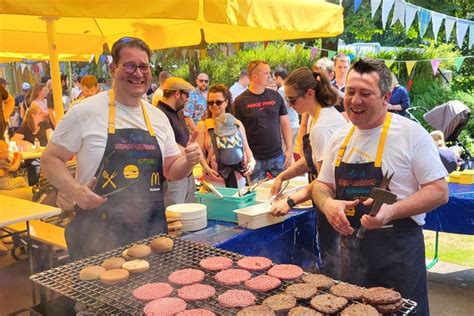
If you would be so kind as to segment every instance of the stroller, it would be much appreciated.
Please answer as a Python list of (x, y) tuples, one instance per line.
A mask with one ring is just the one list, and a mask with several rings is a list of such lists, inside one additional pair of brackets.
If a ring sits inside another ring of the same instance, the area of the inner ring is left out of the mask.
[(474, 169), (474, 161), (472, 155), (467, 147), (462, 142), (458, 140), (459, 135), (469, 122), (471, 111), (466, 105), (456, 99), (435, 107), (423, 115), (424, 120), (432, 127), (443, 132), (445, 137), (445, 142), (450, 142), (457, 146), (461, 147), (463, 150), (461, 157), (465, 162), (461, 169)]

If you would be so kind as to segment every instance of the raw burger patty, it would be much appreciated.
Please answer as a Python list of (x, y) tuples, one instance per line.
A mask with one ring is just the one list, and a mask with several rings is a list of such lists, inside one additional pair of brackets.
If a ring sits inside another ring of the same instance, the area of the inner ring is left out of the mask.
[(338, 284), (331, 287), (330, 292), (335, 295), (341, 297), (343, 297), (351, 301), (351, 300), (355, 300), (360, 301), (365, 290), (365, 289), (356, 285), (343, 283)]
[(382, 287), (373, 287), (364, 291), (363, 296), (364, 300), (371, 304), (392, 304), (397, 302), (402, 299), (400, 293), (394, 290)]
[(285, 291), (287, 294), (291, 295), (297, 299), (303, 300), (312, 298), (312, 297), (316, 295), (318, 291), (318, 288), (314, 285), (306, 283), (300, 283), (298, 284), (294, 284), (287, 287)]
[(338, 297), (332, 294), (321, 294), (323, 295), (318, 295), (313, 298), (310, 303), (312, 307), (321, 312), (327, 314), (332, 314), (336, 313), (345, 307), (348, 303), (347, 299), (342, 297)]
[(215, 316), (216, 314), (210, 311), (205, 309), (199, 308), (200, 309), (196, 309), (186, 310), (181, 312), (175, 315), (178, 316)]
[(261, 257), (255, 256), (253, 257), (245, 257), (236, 262), (238, 263), (237, 264), (240, 268), (251, 271), (261, 271), (266, 270), (271, 267), (272, 263), (272, 261), (265, 257)]
[(248, 289), (253, 290), (259, 292), (266, 292), (274, 289), (280, 286), (282, 284), (281, 283), (280, 279), (271, 276), (265, 275), (261, 275), (256, 277), (249, 279), (245, 281), (245, 285)]
[(235, 307), (244, 307), (255, 304), (256, 298), (251, 292), (244, 290), (229, 290), (218, 296), (217, 301), (224, 307), (232, 308)]
[(187, 305), (185, 301), (181, 299), (177, 298), (163, 298), (154, 300), (145, 305), (144, 310), (144, 314), (147, 316), (154, 316), (158, 315), (162, 316), (169, 315), (174, 315), (185, 310)]
[(363, 304), (352, 304), (344, 309), (341, 313), (340, 315), (343, 316), (378, 316), (379, 314), (377, 310), (373, 307), (369, 305)]
[(291, 264), (279, 264), (274, 266), (268, 271), (268, 275), (284, 280), (290, 280), (295, 279), (299, 277), (303, 274), (303, 271), (299, 266)]
[(136, 299), (141, 300), (148, 301), (170, 296), (173, 291), (172, 286), (167, 283), (150, 283), (141, 286), (137, 288), (133, 291), (133, 295)]
[(218, 271), (227, 269), (231, 268), (233, 264), (233, 260), (229, 258), (221, 256), (218, 256), (214, 257), (210, 257), (203, 259), (199, 262), (200, 267), (207, 270), (212, 271)]
[(328, 289), (332, 286), (334, 285), (334, 280), (331, 278), (322, 274), (310, 274), (303, 276), (303, 278), (302, 278), (305, 283), (309, 283), (314, 285), (320, 289), (324, 290)]
[(192, 285), (184, 286), (177, 291), (178, 296), (186, 301), (191, 301), (204, 300), (214, 296), (215, 292), (216, 292), (214, 288), (210, 285), (198, 284), (194, 284)]
[(276, 294), (265, 299), (261, 304), (266, 305), (273, 309), (276, 313), (285, 312), (289, 310), (295, 306), (296, 304), (296, 300), (293, 296), (286, 294)]
[(253, 305), (255, 306), (250, 306), (246, 307), (238, 312), (236, 316), (275, 316), (275, 312), (268, 306), (264, 305)]
[(236, 285), (247, 280), (251, 278), (251, 273), (248, 271), (241, 269), (227, 269), (229, 270), (224, 270), (217, 273), (215, 276), (216, 281), (221, 284), (226, 285)]
[(200, 270), (194, 269), (182, 269), (171, 273), (168, 278), (169, 282), (170, 282), (177, 285), (190, 285), (195, 283), (199, 283), (203, 281), (205, 276), (204, 272)]

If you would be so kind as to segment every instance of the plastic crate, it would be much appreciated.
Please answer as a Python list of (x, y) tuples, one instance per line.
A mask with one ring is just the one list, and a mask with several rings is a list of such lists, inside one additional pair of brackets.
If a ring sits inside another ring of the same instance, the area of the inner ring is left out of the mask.
[(256, 203), (256, 193), (252, 192), (242, 197), (232, 197), (239, 190), (235, 188), (215, 187), (224, 197), (220, 199), (212, 193), (195, 192), (197, 202), (207, 206), (207, 218), (210, 219), (232, 222), (238, 222), (237, 216), (233, 211), (237, 209), (253, 205)]

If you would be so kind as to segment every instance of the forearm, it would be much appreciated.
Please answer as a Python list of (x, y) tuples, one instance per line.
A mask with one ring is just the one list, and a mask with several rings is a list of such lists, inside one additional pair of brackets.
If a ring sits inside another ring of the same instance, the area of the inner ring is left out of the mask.
[(392, 111), (402, 111), (403, 109), (401, 105), (399, 104), (389, 104), (388, 109)]
[(289, 121), (287, 117), (282, 123), (282, 131), (283, 139), (285, 143), (286, 152), (293, 152), (292, 133), (291, 127)]
[(289, 168), (284, 171), (277, 176), (280, 177), (282, 181), (289, 180), (297, 176), (301, 175), (305, 173), (309, 170), (306, 163), (306, 159), (304, 157), (300, 159), (294, 164)]
[(195, 131), (196, 129), (196, 125), (194, 123), (193, 119), (190, 117), (186, 117), (184, 118), (186, 123), (188, 127), (191, 132), (191, 133)]
[(290, 196), (293, 201), (297, 204), (302, 203), (306, 201), (311, 199), (312, 197), (313, 183), (315, 182), (313, 182), (307, 185), (303, 188)]
[(70, 172), (67, 168), (65, 162), (58, 157), (50, 155), (46, 150), (41, 158), (41, 169), (48, 180), (54, 187), (59, 189), (63, 194), (70, 198), (74, 199), (75, 193), (79, 191), (80, 185), (73, 177)]
[(420, 190), (407, 198), (396, 202), (393, 206), (393, 219), (399, 219), (408, 217), (431, 211), (432, 210), (448, 202), (449, 194), (448, 186), (444, 179), (440, 179), (423, 186)]
[(329, 199), (334, 199), (335, 195), (333, 190), (326, 184), (318, 181), (317, 180), (313, 182), (312, 195), (312, 199), (315, 204), (318, 208), (318, 209), (324, 213), (324, 207), (326, 203)]

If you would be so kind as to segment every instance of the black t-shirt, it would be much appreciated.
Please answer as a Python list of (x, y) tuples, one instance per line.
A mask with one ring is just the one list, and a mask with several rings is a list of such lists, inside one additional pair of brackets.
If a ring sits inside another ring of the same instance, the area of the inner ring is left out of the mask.
[(248, 142), (253, 154), (257, 160), (264, 160), (274, 158), (282, 154), (280, 115), (287, 115), (287, 110), (283, 99), (278, 92), (267, 88), (262, 94), (256, 95), (248, 89), (237, 97), (233, 105), (236, 118), (242, 122), (246, 130)]
[(33, 134), (29, 127), (25, 124), (21, 124), (23, 125), (18, 129), (16, 133), (21, 134), (24, 136), (24, 140), (34, 144), (35, 138), (38, 138), (41, 146), (46, 146), (48, 142), (46, 131), (52, 128), (50, 124), (47, 122), (42, 122), (41, 124), (40, 122), (40, 127), (39, 131), (35, 134)]
[(175, 136), (176, 142), (185, 148), (189, 140), (189, 132), (184, 119), (182, 111), (177, 111), (175, 110), (165, 103), (160, 100), (157, 107), (166, 115), (169, 120)]

